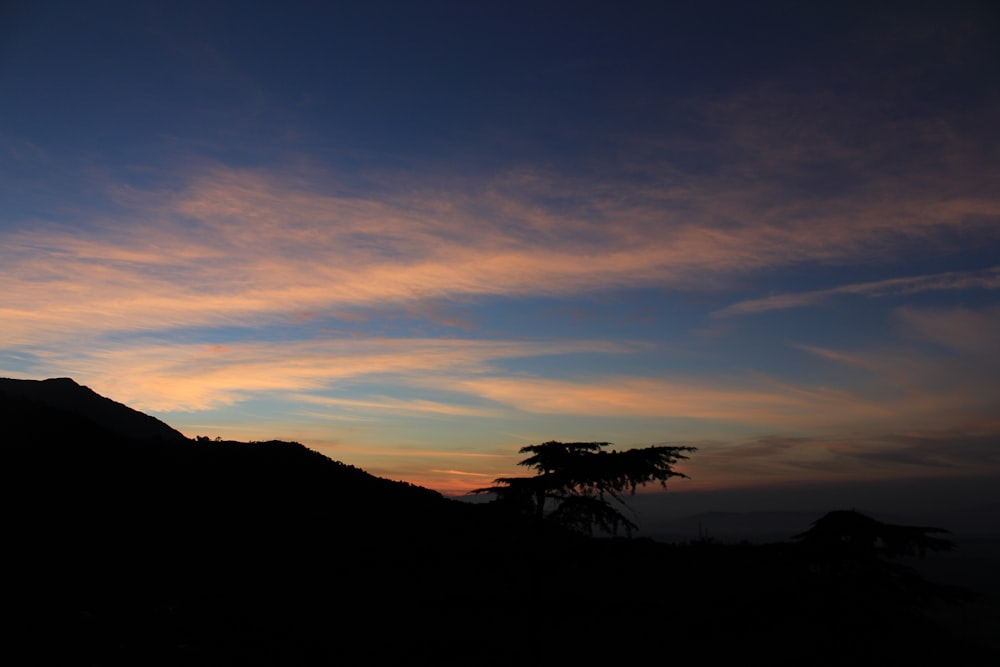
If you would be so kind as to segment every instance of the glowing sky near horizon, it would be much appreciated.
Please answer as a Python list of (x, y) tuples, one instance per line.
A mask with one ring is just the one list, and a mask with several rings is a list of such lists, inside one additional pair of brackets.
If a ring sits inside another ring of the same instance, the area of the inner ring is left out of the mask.
[(194, 435), (249, 440), (290, 439), (378, 475), (457, 493), (517, 473), (518, 447), (551, 439), (612, 441), (621, 448), (674, 442), (700, 447), (685, 466), (688, 488), (999, 473), (1000, 459), (1000, 24), (989, 2), (832, 4), (816, 10), (801, 3), (583, 3), (575, 2), (157, 3), (14, 2), (0, 12), (0, 376), (27, 378), (66, 376)]

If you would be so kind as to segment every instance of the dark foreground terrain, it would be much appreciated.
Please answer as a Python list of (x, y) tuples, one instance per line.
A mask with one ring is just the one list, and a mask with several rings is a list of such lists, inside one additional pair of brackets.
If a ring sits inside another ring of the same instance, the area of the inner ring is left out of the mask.
[(624, 664), (630, 662), (789, 665), (998, 665), (990, 604), (974, 591), (934, 584), (885, 558), (864, 557), (800, 541), (760, 545), (668, 544), (647, 540), (589, 539), (508, 513), (498, 505), (460, 503), (423, 488), (374, 477), (291, 442), (244, 443), (190, 440), (163, 428), (144, 436), (117, 431), (114, 410), (97, 421), (69, 401), (58, 406), (9, 384), (0, 386), (3, 456), (5, 663), (12, 664), (137, 665), (308, 665), (404, 662), (419, 665)]

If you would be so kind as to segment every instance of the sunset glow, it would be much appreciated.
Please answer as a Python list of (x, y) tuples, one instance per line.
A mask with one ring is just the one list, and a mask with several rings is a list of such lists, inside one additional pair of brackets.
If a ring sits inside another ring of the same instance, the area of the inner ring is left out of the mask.
[(373, 3), (369, 9), (190, 4), (172, 13), (146, 2), (117, 3), (98, 18), (81, 3), (41, 2), (4, 10), (0, 40), (0, 376), (22, 378), (67, 377), (165, 421), (185, 434), (246, 440), (290, 439), (381, 476), (458, 494), (517, 472), (518, 448), (551, 439), (610, 441), (621, 447), (676, 443), (700, 448), (682, 467), (696, 488), (999, 474), (1000, 460), (1000, 46), (995, 18), (975, 2), (906, 11), (802, 10), (733, 2), (728, 21), (670, 8), (606, 10), (530, 3), (459, 11), (447, 3)]

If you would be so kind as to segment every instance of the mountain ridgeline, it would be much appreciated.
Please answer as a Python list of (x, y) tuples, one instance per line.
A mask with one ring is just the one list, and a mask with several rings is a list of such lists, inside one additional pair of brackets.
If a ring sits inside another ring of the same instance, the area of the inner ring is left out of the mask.
[[(995, 649), (924, 613), (929, 603), (963, 605), (970, 593), (927, 582), (874, 548), (833, 549), (807, 531), (803, 544), (725, 545), (708, 542), (669, 544), (646, 539), (596, 539), (569, 532), (540, 519), (510, 512), (503, 503), (463, 503), (408, 483), (383, 479), (291, 442), (237, 442), (188, 438), (158, 420), (99, 395), (69, 379), (0, 381), (6, 594), (9, 659), (30, 654), (42, 665), (70, 656), (73, 664), (306, 665), (399, 661), (420, 665), (537, 665), (569, 660), (589, 664), (622, 659), (669, 632), (667, 654), (682, 661), (738, 660), (748, 664), (868, 664), (917, 659), (972, 665)], [(835, 528), (834, 545), (856, 536), (855, 523), (875, 535), (887, 527), (849, 514)]]
[[(430, 489), (375, 477), (358, 468), (333, 460), (298, 443), (275, 441), (245, 443), (204, 438), (189, 439), (158, 419), (101, 396), (67, 378), (38, 381), (0, 379), (0, 416), (4, 424), (4, 456), (18, 474), (8, 481), (8, 490), (21, 486), (26, 496), (42, 497), (43, 502), (71, 501), (53, 510), (61, 514), (89, 512), (91, 503), (101, 506), (86, 522), (92, 527), (109, 517), (135, 511), (161, 520), (182, 521), (191, 531), (201, 525), (204, 537), (228, 531), (233, 524), (253, 522), (261, 529), (293, 525), (305, 517), (330, 519), (329, 531), (339, 524), (373, 531), (431, 526), (444, 518), (438, 516), (457, 506)], [(145, 525), (155, 525), (136, 515), (128, 531), (142, 531)]]
[[(33, 401), (66, 413), (72, 413), (121, 436), (142, 439), (183, 440), (185, 436), (162, 421), (98, 394), (87, 387), (78, 384), (70, 378), (54, 378), (43, 380), (29, 380), (0, 378), (0, 395)], [(57, 426), (61, 419), (46, 427)]]

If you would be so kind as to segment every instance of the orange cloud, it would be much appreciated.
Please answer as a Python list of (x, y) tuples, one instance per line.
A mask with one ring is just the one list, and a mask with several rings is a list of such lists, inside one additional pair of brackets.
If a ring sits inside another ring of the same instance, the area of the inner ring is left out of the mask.
[[(626, 345), (597, 341), (524, 342), (482, 340), (377, 338), (360, 340), (339, 339), (228, 344), (222, 355), (200, 344), (184, 344), (146, 339), (83, 351), (37, 351), (38, 356), (49, 366), (60, 368), (128, 404), (154, 411), (197, 411), (235, 404), (256, 393), (282, 394), (303, 402), (306, 392), (330, 388), (347, 381), (363, 381), (368, 378), (392, 376), (396, 384), (453, 386), (453, 378), (491, 372), (495, 360), (575, 353), (623, 353), (632, 349)], [(489, 414), (490, 410), (428, 401), (397, 401), (385, 399), (354, 402), (340, 401), (340, 405), (354, 408), (383, 409), (442, 414)], [(338, 399), (314, 396), (307, 401), (316, 404), (334, 404)]]
[(499, 417), (502, 413), (496, 409), (417, 399), (405, 400), (382, 397), (367, 400), (336, 398), (300, 394), (294, 398), (303, 404), (373, 413), (384, 415), (399, 414), (452, 417)]
[(775, 429), (816, 427), (884, 417), (890, 414), (885, 407), (874, 405), (865, 398), (826, 388), (813, 389), (778, 383), (770, 379), (736, 378), (707, 380), (690, 378), (656, 379), (621, 376), (603, 376), (589, 380), (574, 381), (518, 377), (490, 377), (459, 380), (458, 387), (464, 391), (530, 413), (561, 415), (655, 418), (659, 419), (680, 418), (731, 422)]
[[(828, 209), (812, 210), (793, 203), (770, 204), (742, 185), (705, 180), (674, 189), (667, 173), (658, 189), (617, 180), (603, 186), (542, 172), (477, 187), (456, 181), (451, 189), (381, 193), (378, 198), (333, 193), (324, 173), (304, 176), (217, 167), (195, 171), (186, 187), (167, 191), (117, 190), (115, 196), (131, 213), (78, 228), (39, 226), (3, 235), (0, 319), (11, 346), (58, 340), (69, 330), (76, 336), (269, 323), (293, 319), (306, 312), (319, 316), (359, 307), (400, 306), (429, 299), (573, 294), (618, 288), (655, 286), (702, 290), (718, 288), (744, 272), (813, 260), (836, 261), (893, 252), (895, 238), (958, 227), (989, 235), (991, 227), (969, 220), (986, 220), (1000, 212), (1000, 197), (916, 194), (886, 202), (863, 192)], [(972, 281), (996, 286), (996, 270), (977, 277), (946, 275), (852, 286), (801, 295), (787, 295), (730, 306), (728, 313), (801, 305), (840, 292), (876, 294), (893, 289), (954, 289)], [(548, 199), (574, 202), (568, 209), (540, 204)]]

